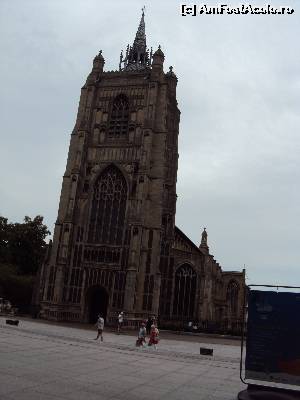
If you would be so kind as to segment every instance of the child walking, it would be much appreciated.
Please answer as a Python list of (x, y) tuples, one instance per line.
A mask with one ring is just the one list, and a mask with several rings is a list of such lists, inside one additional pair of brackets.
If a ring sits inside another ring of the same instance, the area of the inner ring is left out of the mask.
[(141, 326), (138, 334), (138, 338), (136, 342), (136, 345), (137, 347), (144, 346), (145, 343), (146, 345), (146, 330), (145, 323), (141, 323)]
[(154, 326), (156, 325), (152, 325), (151, 327), (150, 336), (148, 344), (148, 346), (152, 346), (153, 345), (156, 350), (158, 348), (156, 347), (159, 341), (159, 331), (157, 327)]

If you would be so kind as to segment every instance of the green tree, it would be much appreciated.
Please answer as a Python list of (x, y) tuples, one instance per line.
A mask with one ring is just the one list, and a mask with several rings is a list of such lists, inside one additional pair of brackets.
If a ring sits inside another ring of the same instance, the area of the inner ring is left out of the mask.
[(23, 223), (9, 223), (7, 219), (8, 218), (0, 217), (0, 263), (10, 264), (16, 266), (20, 275), (34, 275), (37, 271), (39, 266), (42, 262), (45, 253), (46, 245), (45, 239), (50, 233), (46, 225), (43, 224), (43, 217), (39, 215), (32, 219), (26, 215)]
[(34, 285), (35, 280), (34, 276), (26, 275), (20, 275), (16, 267), (12, 265), (8, 264), (4, 264), (0, 263), (0, 297), (11, 300), (12, 304), (22, 308), (29, 306), (31, 302), (32, 292)]
[(43, 260), (46, 248), (46, 244), (45, 239), (50, 233), (46, 225), (43, 224), (43, 217), (39, 215), (32, 219), (26, 215), (23, 223), (19, 223), (11, 224), (7, 231), (9, 231), (8, 238), (8, 246), (9, 262), (18, 267), (20, 274), (29, 275), (35, 275), (39, 266)]
[(4, 297), (11, 300), (15, 304), (22, 307), (30, 304), (32, 292), (36, 275), (39, 267), (42, 264), (47, 244), (45, 240), (50, 233), (46, 225), (43, 224), (43, 217), (39, 215), (32, 219), (26, 215), (23, 223), (9, 223), (7, 219), (0, 216), (0, 297)]

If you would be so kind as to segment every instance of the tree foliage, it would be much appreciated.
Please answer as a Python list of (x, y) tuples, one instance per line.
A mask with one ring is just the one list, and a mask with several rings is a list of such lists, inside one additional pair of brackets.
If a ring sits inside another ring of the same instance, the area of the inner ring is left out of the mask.
[(50, 233), (46, 225), (43, 224), (43, 217), (39, 215), (32, 219), (26, 215), (23, 223), (9, 223), (8, 219), (0, 216), (0, 297), (8, 299), (22, 311), (28, 310), (31, 300), (36, 275), (39, 267), (43, 261), (46, 248), (46, 244), (45, 239)]
[(9, 223), (7, 219), (8, 218), (0, 217), (0, 263), (14, 265), (17, 269), (19, 275), (35, 275), (39, 267), (43, 260), (46, 248), (46, 244), (45, 239), (50, 233), (46, 225), (43, 224), (43, 217), (39, 215), (32, 219), (26, 215), (23, 223)]
[(13, 305), (18, 307), (20, 311), (28, 311), (28, 307), (31, 303), (32, 291), (34, 286), (35, 280), (34, 276), (26, 275), (19, 275), (17, 267), (9, 264), (4, 264), (0, 263), (0, 297), (10, 300)]

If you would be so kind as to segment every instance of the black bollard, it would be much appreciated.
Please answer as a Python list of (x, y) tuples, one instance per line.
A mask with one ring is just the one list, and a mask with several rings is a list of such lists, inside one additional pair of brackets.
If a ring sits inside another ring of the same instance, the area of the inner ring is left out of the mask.
[(200, 355), (207, 355), (212, 356), (213, 354), (213, 349), (211, 348), (206, 348), (200, 347)]
[(6, 322), (6, 324), (17, 326), (18, 326), (19, 322), (19, 320), (15, 320), (7, 319)]

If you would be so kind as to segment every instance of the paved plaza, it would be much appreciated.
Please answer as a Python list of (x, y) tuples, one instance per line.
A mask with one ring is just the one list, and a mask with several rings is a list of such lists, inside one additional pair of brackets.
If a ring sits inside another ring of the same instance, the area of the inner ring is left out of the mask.
[[(71, 326), (51, 324), (39, 321), (21, 320), (18, 327), (6, 325), (5, 318), (0, 318), (0, 400), (7, 400), (60, 400), (93, 400), (120, 399), (127, 400), (159, 399), (174, 400), (178, 399), (199, 400), (234, 400), (239, 390), (245, 389), (239, 378), (239, 363), (240, 351), (239, 342), (203, 338), (199, 337), (187, 338), (181, 336), (162, 334), (158, 349), (135, 347), (135, 335), (117, 335), (112, 332), (104, 332), (104, 342), (92, 340), (96, 334), (94, 330)], [(200, 345), (214, 348), (213, 357), (199, 355)]]

